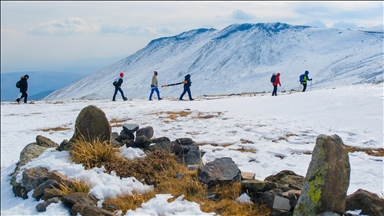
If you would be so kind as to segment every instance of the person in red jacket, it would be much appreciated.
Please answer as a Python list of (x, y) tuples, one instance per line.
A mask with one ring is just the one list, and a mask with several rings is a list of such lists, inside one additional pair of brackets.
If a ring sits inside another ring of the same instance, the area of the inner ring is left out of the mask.
[(280, 78), (280, 73), (277, 73), (274, 81), (272, 84), (274, 88), (273, 89), (272, 96), (277, 96), (277, 85), (280, 85), (281, 87)]

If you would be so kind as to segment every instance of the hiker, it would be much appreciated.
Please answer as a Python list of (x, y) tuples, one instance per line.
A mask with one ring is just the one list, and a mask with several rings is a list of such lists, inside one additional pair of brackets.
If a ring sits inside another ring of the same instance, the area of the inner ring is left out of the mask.
[(20, 88), (21, 97), (20, 97), (15, 100), (19, 103), (22, 98), (24, 98), (24, 103), (27, 103), (27, 99), (28, 95), (27, 92), (28, 88), (28, 84), (27, 80), (29, 79), (29, 75), (23, 75), (25, 76), (21, 76), (19, 88)]
[(183, 95), (184, 97), (185, 93), (189, 93), (188, 94), (190, 100), (194, 100), (191, 95), (190, 86), (191, 86), (190, 75), (191, 74), (187, 74), (185, 77), (185, 80), (183, 82), (184, 86), (184, 90), (181, 95), (179, 99), (179, 100), (183, 100)]
[(307, 71), (305, 71), (305, 73), (301, 75), (300, 81), (303, 86), (303, 88), (302, 92), (305, 92), (307, 85), (307, 81), (311, 81), (313, 80), (308, 77), (309, 72)]
[(281, 87), (280, 78), (280, 73), (276, 73), (278, 74), (274, 75), (274, 77), (275, 75), (274, 80), (272, 77), (271, 82), (272, 80), (273, 79), (272, 85), (273, 85), (273, 89), (272, 96), (277, 96), (277, 85), (280, 85)]
[(155, 91), (156, 91), (158, 99), (158, 100), (162, 100), (161, 96), (160, 98), (160, 93), (158, 89), (158, 78), (157, 80), (158, 72), (156, 71), (154, 71), (154, 74), (152, 78), (151, 91), (149, 98), (150, 101), (152, 101), (152, 96), (154, 92)]
[(127, 101), (127, 99), (124, 95), (123, 90), (122, 92), (121, 86), (123, 82), (124, 73), (122, 72), (121, 72), (119, 77), (115, 79), (115, 81), (113, 83), (115, 87), (115, 90), (112, 101), (116, 101), (115, 98), (118, 91), (120, 92), (122, 97), (124, 101)]

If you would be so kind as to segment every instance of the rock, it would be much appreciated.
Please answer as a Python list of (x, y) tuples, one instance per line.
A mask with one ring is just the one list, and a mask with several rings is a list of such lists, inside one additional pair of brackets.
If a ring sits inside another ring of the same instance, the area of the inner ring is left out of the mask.
[(275, 197), (278, 196), (282, 197), (282, 191), (280, 189), (276, 188), (273, 189), (265, 192), (264, 192), (259, 195), (261, 202), (258, 203), (262, 203), (266, 205), (270, 208), (273, 208), (274, 200), (275, 202)]
[(220, 158), (213, 160), (215, 161), (210, 162), (205, 165), (198, 168), (198, 179), (209, 186), (213, 186), (219, 184), (223, 184), (233, 182), (240, 182), (241, 180), (241, 172), (237, 165), (234, 162), (230, 157), (222, 157), (224, 158)]
[(111, 127), (109, 122), (104, 113), (101, 109), (93, 105), (90, 105), (82, 109), (76, 120), (75, 127), (75, 131), (73, 136), (69, 142), (74, 144), (78, 140), (83, 140), (87, 142), (92, 143), (96, 140), (102, 142), (107, 141), (105, 142), (111, 143), (112, 137)]
[(52, 203), (58, 203), (60, 202), (60, 198), (56, 197), (55, 197), (53, 198), (52, 198), (40, 203), (35, 207), (38, 212), (45, 212), (47, 207), (48, 206)]
[(307, 172), (300, 197), (294, 211), (294, 215), (297, 216), (316, 215), (327, 211), (342, 214), (345, 210), (345, 203), (347, 190), (349, 186), (350, 176), (350, 165), (347, 151), (340, 137), (336, 135), (329, 136), (323, 135), (319, 135), (317, 138), (311, 161)]
[(292, 171), (288, 170), (284, 170), (282, 171), (281, 171), (275, 175), (271, 175), (267, 177), (264, 179), (265, 181), (274, 182), (284, 185), (292, 189), (297, 190), (301, 190), (306, 177), (298, 175)]
[(116, 216), (113, 213), (103, 209), (99, 208), (96, 206), (84, 203), (75, 203), (71, 209), (71, 215), (74, 216), (80, 215), (83, 216)]
[(40, 200), (44, 195), (44, 190), (48, 188), (51, 188), (49, 189), (56, 187), (56, 188), (59, 187), (58, 182), (54, 180), (50, 179), (48, 179), (48, 180), (36, 187), (32, 195), (32, 197), (36, 199), (36, 200)]
[(49, 172), (47, 176), (47, 178), (55, 181), (59, 183), (63, 184), (68, 187), (72, 187), (73, 185), (74, 180), (72, 180), (66, 177), (66, 176), (55, 170), (50, 172)]
[(253, 180), (255, 177), (255, 173), (245, 172), (241, 172), (242, 181), (243, 180)]
[(48, 168), (38, 167), (37, 168), (33, 168), (27, 169), (22, 173), (22, 181), (24, 186), (28, 192), (34, 189), (38, 186), (43, 183), (49, 178), (47, 178), (48, 172)]
[(59, 151), (68, 151), (70, 147), (70, 144), (68, 140), (66, 139), (64, 139), (60, 144), (58, 148), (56, 149)]
[(159, 150), (160, 150), (166, 153), (171, 154), (173, 149), (173, 145), (170, 140), (169, 138), (165, 137), (159, 137), (161, 138), (155, 138), (150, 140), (151, 144), (148, 148), (148, 150), (154, 152), (152, 151)]
[(58, 198), (62, 197), (62, 194), (60, 190), (56, 188), (45, 188), (44, 191), (44, 196), (41, 198), (46, 201), (50, 199), (56, 197), (60, 197)]
[(362, 210), (360, 214), (365, 215), (367, 215), (384, 216), (384, 199), (379, 197), (378, 195), (362, 189), (358, 189), (357, 191), (352, 194), (347, 196), (346, 201), (346, 211), (351, 210), (360, 209)]
[(136, 136), (138, 137), (143, 136), (150, 140), (153, 136), (154, 132), (153, 128), (150, 126), (148, 126), (137, 130), (136, 132)]
[(59, 147), (59, 145), (48, 138), (44, 137), (45, 136), (38, 135), (36, 138), (36, 143), (40, 146), (51, 148), (55, 148)]
[(71, 193), (62, 197), (62, 200), (63, 204), (70, 208), (77, 203), (79, 203), (91, 205), (96, 206), (97, 202), (97, 199), (91, 194), (80, 192), (74, 192), (76, 193)]

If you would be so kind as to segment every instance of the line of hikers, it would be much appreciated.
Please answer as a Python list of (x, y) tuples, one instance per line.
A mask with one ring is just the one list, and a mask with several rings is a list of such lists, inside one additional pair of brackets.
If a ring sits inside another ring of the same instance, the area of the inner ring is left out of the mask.
[[(187, 93), (189, 98), (189, 100), (194, 100), (192, 97), (190, 89), (191, 83), (190, 74), (186, 74), (184, 81), (178, 83), (161, 85), (163, 86), (162, 87), (174, 86), (175, 85), (184, 84), (184, 90), (179, 98), (179, 100), (183, 100), (184, 95)], [(122, 97), (125, 102), (127, 99), (124, 95), (124, 93), (121, 88), (123, 81), (124, 74), (125, 73), (121, 72), (119, 77), (114, 80), (113, 84), (115, 87), (115, 91), (113, 96), (112, 101), (115, 101), (118, 90), (120, 92)], [(160, 98), (160, 93), (158, 89), (158, 78), (157, 80), (158, 72), (154, 70), (154, 73), (152, 77), (151, 90), (149, 97), (149, 100), (152, 101), (152, 97), (154, 92), (156, 92), (158, 100), (162, 100), (161, 96)]]
[[(27, 93), (28, 87), (28, 83), (29, 75), (25, 74), (27, 75), (21, 76), (20, 80), (16, 83), (16, 87), (20, 89), (20, 96), (16, 100), (19, 104), (21, 99), (24, 98), (24, 103), (27, 103), (28, 94)], [(178, 100), (183, 100), (184, 95), (187, 93), (190, 100), (194, 100), (192, 97), (190, 88), (191, 84), (190, 74), (186, 74), (184, 81), (178, 83), (161, 85), (164, 87), (172, 86), (182, 84), (184, 85), (183, 91)], [(113, 81), (114, 88), (115, 86), (115, 91), (113, 95), (112, 101), (116, 101), (116, 96), (119, 91), (124, 101), (129, 100), (125, 97), (121, 86), (123, 82), (124, 72), (120, 72), (119, 77)], [(149, 96), (149, 100), (152, 101), (152, 97), (154, 92), (156, 92), (158, 100), (162, 100), (158, 87), (158, 78), (157, 80), (158, 72), (155, 70), (152, 78), (151, 91)], [(271, 82), (273, 86), (272, 96), (277, 96), (277, 86), (280, 85), (281, 87), (280, 77), (280, 73), (276, 73), (278, 74), (273, 74), (271, 78)], [(300, 75), (300, 82), (303, 86), (302, 92), (305, 92), (307, 85), (307, 81), (313, 81), (308, 76), (309, 72), (305, 70), (305, 74)]]
[[(172, 84), (165, 84), (161, 86), (164, 87), (173, 86), (175, 85), (184, 84), (184, 89), (180, 97), (179, 96), (179, 100), (183, 100), (184, 96), (187, 92), (190, 100), (194, 100), (192, 97), (190, 89), (191, 83), (192, 83), (190, 79), (191, 74), (187, 74), (183, 82), (176, 83)], [(152, 101), (152, 97), (154, 92), (156, 92), (158, 100), (162, 100), (158, 87), (158, 78), (157, 80), (158, 72), (156, 71), (155, 70), (152, 78), (151, 89), (151, 91), (149, 96), (149, 100)], [(113, 85), (115, 86), (115, 90), (112, 101), (115, 101), (116, 95), (118, 91), (120, 92), (122, 97), (125, 102), (127, 99), (124, 95), (123, 90), (122, 92), (121, 86), (123, 82), (124, 72), (120, 72), (120, 77), (114, 80)], [(281, 87), (280, 77), (280, 73), (276, 73), (278, 74), (273, 74), (271, 78), (271, 82), (273, 86), (272, 96), (277, 96), (277, 86), (280, 85)], [(305, 70), (305, 73), (300, 75), (299, 79), (300, 83), (303, 87), (302, 92), (305, 92), (307, 87), (307, 83), (308, 81), (312, 81), (312, 79), (308, 77), (309, 72)]]
[[(277, 86), (280, 85), (281, 87), (280, 77), (280, 73), (276, 73), (278, 74), (273, 74), (271, 77), (271, 82), (273, 86), (272, 96), (277, 96)], [(309, 72), (307, 71), (305, 71), (305, 73), (300, 75), (299, 80), (301, 85), (303, 85), (302, 93), (303, 92), (305, 92), (307, 87), (307, 83), (308, 81), (312, 81), (312, 79), (308, 77)]]

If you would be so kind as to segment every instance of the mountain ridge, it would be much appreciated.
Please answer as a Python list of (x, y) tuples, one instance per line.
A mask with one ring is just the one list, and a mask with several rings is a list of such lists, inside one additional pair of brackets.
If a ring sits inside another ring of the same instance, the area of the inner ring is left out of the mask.
[[(193, 83), (191, 90), (193, 95), (236, 93), (256, 91), (271, 91), (269, 80), (270, 75), (277, 72), (281, 72), (282, 89), (296, 89), (301, 88), (297, 77), (306, 70), (310, 71), (310, 78), (314, 77), (313, 87), (316, 88), (381, 81), (383, 80), (383, 32), (343, 29), (330, 28), (324, 29), (310, 26), (294, 25), (277, 22), (275, 23), (261, 23), (253, 24), (247, 23), (230, 25), (221, 30), (203, 28), (187, 31), (171, 37), (165, 37), (152, 40), (146, 46), (135, 53), (47, 96), (45, 100), (76, 98), (112, 98), (113, 91), (112, 80), (116, 78), (120, 72), (125, 72), (125, 79), (122, 88), (128, 97), (148, 97), (152, 75), (155, 70), (159, 72), (159, 84), (181, 82), (186, 74), (190, 74)], [(182, 89), (177, 87), (160, 88), (162, 95), (175, 97), (181, 94)]]

